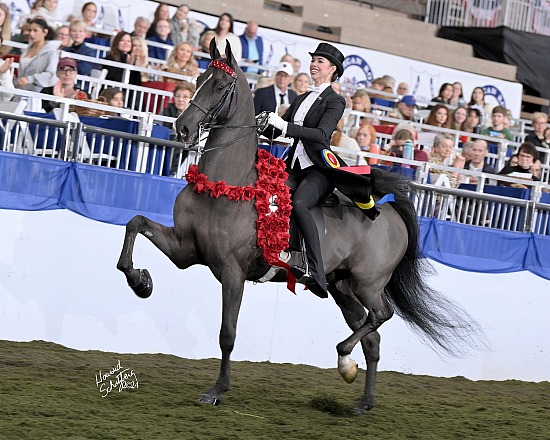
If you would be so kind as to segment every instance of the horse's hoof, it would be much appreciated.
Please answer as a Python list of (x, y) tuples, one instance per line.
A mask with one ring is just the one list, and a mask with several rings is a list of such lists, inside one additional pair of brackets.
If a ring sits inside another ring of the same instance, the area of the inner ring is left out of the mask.
[(199, 403), (203, 404), (207, 404), (215, 406), (219, 406), (221, 404), (221, 400), (219, 397), (213, 396), (206, 394), (202, 394), (204, 395), (201, 395), (198, 401)]
[(355, 403), (355, 405), (353, 408), (353, 414), (357, 416), (361, 416), (369, 411), (374, 408), (374, 403), (370, 403), (362, 399)]
[(135, 286), (130, 285), (135, 294), (139, 297), (144, 299), (149, 297), (152, 293), (153, 289), (153, 284), (152, 279), (147, 269), (139, 269), (140, 274), (139, 281)]
[(343, 356), (338, 355), (338, 371), (342, 377), (347, 383), (351, 383), (355, 380), (357, 375), (358, 369), (357, 363), (349, 355)]

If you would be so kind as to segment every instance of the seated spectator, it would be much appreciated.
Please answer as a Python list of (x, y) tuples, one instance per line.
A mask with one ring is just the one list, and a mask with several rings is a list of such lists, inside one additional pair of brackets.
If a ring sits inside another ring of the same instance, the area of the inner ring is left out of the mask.
[[(69, 27), (69, 31), (72, 41), (72, 45), (64, 49), (67, 53), (73, 53), (90, 57), (97, 57), (97, 50), (92, 48), (84, 41), (86, 37), (86, 26), (84, 22), (80, 20), (74, 20)], [(90, 61), (76, 60), (78, 72), (78, 74), (83, 75), (90, 76), (93, 69), (98, 69), (99, 65)]]
[[(88, 93), (81, 90), (76, 86), (77, 66), (76, 60), (69, 58), (60, 58), (57, 67), (57, 78), (59, 79), (54, 86), (46, 87), (41, 90), (41, 93), (61, 97), (73, 99), (90, 99), (90, 95)], [(42, 108), (47, 112), (51, 112), (54, 108), (59, 107), (59, 103), (51, 101), (42, 100)]]
[(359, 164), (360, 165), (366, 165), (367, 163), (366, 159), (353, 153), (354, 152), (360, 152), (361, 150), (359, 146), (357, 141), (351, 137), (347, 136), (343, 131), (344, 124), (344, 120), (345, 119), (341, 118), (338, 123), (336, 129), (333, 133), (330, 144), (334, 146), (343, 148), (351, 152), (339, 152), (338, 155), (351, 165)]
[[(413, 160), (420, 161), (428, 162), (429, 157), (425, 150), (420, 149), (416, 141), (416, 132), (413, 126), (397, 126), (393, 133), (391, 142), (386, 146), (385, 151), (391, 156), (402, 158), (405, 142), (410, 140), (414, 143)], [(400, 164), (392, 163), (395, 166), (400, 166)]]
[(309, 74), (303, 72), (296, 75), (293, 79), (291, 89), (299, 95), (306, 93), (311, 83), (311, 79)]
[(507, 114), (507, 110), (502, 106), (497, 106), (492, 109), (491, 119), (492, 123), (490, 127), (486, 128), (481, 131), (481, 134), (508, 140), (513, 142), (513, 136), (509, 129), (505, 128), (504, 123), (505, 118)]
[(200, 49), (205, 55), (200, 57), (197, 59), (199, 68), (204, 70), (207, 68), (211, 61), (209, 54), (209, 48), (211, 40), (216, 36), (215, 32), (211, 30), (204, 32), (199, 41)]
[(165, 20), (169, 22), (170, 18), (170, 14), (169, 5), (166, 3), (159, 3), (157, 7), (154, 12), (153, 20), (146, 34), (145, 38), (148, 39), (156, 35), (156, 25), (159, 20)]
[(452, 84), (453, 90), (453, 94), (451, 99), (450, 102), (451, 105), (461, 107), (465, 106), (465, 101), (463, 95), (463, 88), (461, 83), (459, 82), (455, 82)]
[[(8, 88), (15, 89), (13, 81), (13, 75), (11, 70), (11, 66), (14, 60), (13, 58), (9, 58), (3, 59), (0, 58), (0, 86)], [(0, 102), (6, 102), (12, 100), (13, 94), (2, 92), (0, 95)], [(0, 49), (1, 51), (3, 40), (2, 35), (0, 33)]]
[(259, 88), (255, 90), (254, 99), (255, 114), (257, 115), (264, 111), (275, 112), (279, 107), (292, 104), (297, 95), (289, 86), (293, 78), (293, 69), (291, 63), (283, 62), (278, 67), (276, 72), (273, 86), (264, 88)]
[(286, 62), (292, 65), (294, 62), (295, 57), (288, 53), (285, 53), (281, 58), (279, 62), (281, 63)]
[[(97, 12), (97, 5), (93, 2), (85, 2), (82, 7), (81, 10), (82, 21), (86, 27), (95, 28), (100, 28), (101, 26), (96, 22)], [(90, 33), (85, 37), (88, 38), (93, 35)]]
[(57, 14), (58, 0), (36, 0), (31, 10), (31, 17), (36, 18), (41, 18), (46, 21), (49, 27), (54, 29), (58, 27), (59, 20)]
[(38, 92), (45, 87), (54, 86), (57, 81), (56, 71), (59, 58), (57, 49), (58, 41), (52, 41), (55, 32), (50, 28), (45, 20), (40, 18), (34, 18), (29, 23), (29, 44), (27, 48), (21, 56), (19, 61), (18, 78), (15, 84), (17, 88)]
[(120, 108), (124, 108), (125, 95), (123, 91), (119, 89), (112, 87), (107, 87), (100, 92), (98, 100), (105, 101), (106, 105), (109, 105), (113, 107)]
[(462, 144), (461, 153), (461, 155), (465, 158), (466, 162), (470, 161), (472, 158), (472, 148), (474, 141), (468, 140)]
[[(172, 72), (177, 72), (183, 75), (191, 77), (198, 77), (198, 63), (193, 54), (193, 48), (188, 42), (182, 42), (175, 47), (170, 54), (164, 68)], [(170, 82), (176, 82), (176, 79), (172, 78), (165, 78), (165, 81)]]
[(70, 35), (68, 26), (63, 25), (56, 28), (55, 33), (55, 39), (59, 41), (60, 41), (60, 43), (58, 47), (61, 51), (68, 47), (72, 45), (72, 41)]
[(137, 37), (141, 38), (145, 40), (146, 38), (147, 33), (151, 25), (150, 21), (147, 18), (140, 16), (135, 19), (134, 26), (134, 30), (129, 34), (133, 37)]
[[(11, 15), (9, 7), (4, 3), (0, 3), (0, 37), (2, 42), (11, 40)], [(0, 58), (3, 56), (8, 54), (11, 50), (10, 46), (5, 45), (1, 47), (0, 52)]]
[(242, 58), (242, 48), (240, 38), (233, 33), (233, 27), (234, 21), (232, 15), (228, 13), (223, 13), (219, 16), (219, 20), (217, 25), (214, 29), (218, 49), (221, 55), (225, 53), (226, 41), (229, 41), (233, 55), (236, 61), (240, 62)]
[[(513, 173), (518, 173), (525, 174), (527, 180), (539, 181), (541, 179), (532, 174), (532, 167), (538, 159), (538, 153), (535, 146), (531, 143), (525, 142), (519, 146), (517, 154), (517, 165), (513, 166), (509, 164), (499, 171), (498, 175), (509, 175)], [(522, 187), (526, 186), (519, 184), (511, 184), (507, 182), (500, 182), (499, 180), (498, 184), (503, 186)]]
[(470, 101), (467, 105), (471, 108), (476, 108), (483, 114), (489, 114), (492, 112), (493, 106), (485, 102), (485, 95), (484, 91), (482, 87), (475, 87), (472, 92)]
[[(194, 94), (196, 89), (195, 85), (187, 81), (178, 81), (173, 91), (174, 102), (169, 104), (162, 110), (161, 115), (176, 118), (188, 107), (190, 101)], [(173, 130), (173, 124), (165, 122), (162, 124)]]
[(396, 118), (406, 120), (413, 120), (416, 106), (416, 101), (413, 95), (404, 95), (401, 99), (397, 104), (396, 108), (393, 109), (388, 115), (388, 117)]
[(294, 73), (294, 75), (296, 75), (300, 73), (301, 67), (301, 62), (299, 58), (295, 57), (294, 58), (294, 59), (292, 63), (291, 63), (293, 67)]
[(409, 94), (409, 84), (405, 82), (401, 82), (400, 84), (399, 82), (396, 92), (396, 94), (401, 96), (405, 96)]
[[(453, 136), (447, 133), (440, 133), (435, 137), (434, 142), (430, 156), (429, 162), (438, 165), (447, 165), (447, 161), (452, 157), (454, 139)], [(438, 174), (442, 174), (447, 176), (451, 187), (454, 188), (458, 187), (460, 174), (455, 172), (432, 168), (429, 173)], [(450, 166), (457, 168), (464, 168), (465, 160), (462, 155), (457, 155)]]
[[(495, 169), (487, 164), (486, 160), (488, 151), (488, 145), (486, 141), (479, 139), (473, 140), (469, 150), (469, 154), (471, 158), (466, 160), (464, 164), (464, 169), (474, 171), (493, 174), (495, 173)], [(464, 178), (462, 183), (478, 183), (478, 179), (474, 176), (463, 176), (467, 178), (465, 182)], [(467, 157), (463, 154), (462, 154), (465, 158)]]
[[(250, 63), (254, 63), (262, 65), (264, 56), (263, 54), (264, 50), (263, 38), (257, 35), (258, 29), (258, 23), (252, 20), (247, 22), (247, 24), (243, 34), (239, 36), (241, 44), (242, 50), (243, 61)], [(260, 73), (260, 71), (253, 67), (244, 67), (242, 72), (256, 73)]]
[(455, 108), (451, 115), (451, 121), (450, 128), (456, 130), (461, 131), (465, 131), (463, 130), (467, 116), (467, 112), (466, 108), (462, 107), (458, 107), (456, 108)]
[[(134, 65), (145, 68), (151, 68), (148, 57), (148, 47), (146, 43), (145, 39), (138, 37), (132, 37), (132, 48), (131, 55), (134, 60)], [(146, 72), (140, 72), (141, 81), (142, 83), (150, 81), (150, 74)]]
[(424, 124), (444, 128), (450, 128), (450, 118), (449, 114), (450, 114), (449, 108), (445, 105), (441, 104), (437, 104), (431, 108), (430, 113)]
[[(165, 44), (169, 45), (173, 45), (172, 39), (170, 37), (170, 24), (169, 20), (160, 19), (156, 22), (155, 29), (156, 30), (155, 34), (147, 39), (147, 41)], [(149, 45), (148, 54), (149, 58), (159, 60), (166, 61), (168, 49), (163, 48)]]
[(548, 128), (546, 128), (544, 132), (544, 139), (542, 142), (542, 147), (548, 149), (550, 149), (550, 127)]
[(385, 82), (385, 86), (383, 90), (389, 93), (394, 93), (395, 85), (396, 82), (395, 78), (389, 75), (385, 75), (381, 77), (384, 82)]
[(481, 114), (480, 110), (476, 108), (467, 108), (467, 114), (466, 119), (462, 125), (462, 130), (471, 133), (479, 133), (481, 130), (480, 126)]
[(265, 76), (261, 76), (258, 80), (256, 84), (255, 90), (256, 90), (273, 86), (274, 82), (274, 78), (272, 77)]
[[(29, 38), (30, 20), (27, 20), (21, 25), (19, 34), (12, 35), (11, 40), (19, 43), (28, 44)], [(15, 55), (21, 55), (23, 49), (12, 47), (9, 53)]]
[[(352, 105), (351, 110), (366, 113), (371, 113), (371, 103), (369, 95), (367, 91), (363, 89), (358, 89), (352, 96)], [(350, 128), (355, 127), (361, 125), (366, 118), (365, 116), (350, 114), (346, 122), (345, 126), (345, 130), (349, 131)]]
[(186, 42), (190, 44), (193, 50), (199, 47), (199, 41), (201, 33), (204, 31), (204, 26), (196, 20), (189, 16), (190, 9), (187, 4), (181, 4), (176, 10), (175, 14), (171, 17), (170, 22), (171, 33), (170, 34), (174, 45), (176, 46), (183, 42)]
[(540, 112), (534, 112), (531, 118), (533, 129), (533, 131), (526, 136), (525, 141), (531, 143), (537, 147), (543, 147), (543, 143), (545, 140), (544, 134), (548, 124), (548, 115), (544, 113)]
[(534, 177), (536, 177), (539, 181), (541, 180), (542, 172), (542, 164), (540, 160), (538, 158), (534, 163), (531, 168), (531, 171)]
[(371, 146), (376, 143), (377, 135), (376, 131), (372, 125), (364, 124), (349, 132), (354, 135), (353, 137), (356, 141), (361, 151), (370, 151)]
[(430, 100), (433, 102), (442, 104), (449, 105), (453, 96), (453, 85), (449, 83), (443, 83), (440, 88), (438, 95)]
[[(131, 54), (133, 46), (132, 43), (132, 39), (129, 33), (124, 31), (121, 31), (115, 35), (112, 41), (110, 50), (104, 58), (106, 60), (113, 61), (130, 65), (134, 65), (134, 59)], [(105, 68), (109, 71), (105, 79), (112, 81), (119, 82), (123, 82), (125, 68), (106, 65), (102, 67)], [(141, 75), (139, 71), (130, 70), (129, 83), (135, 85), (141, 86)]]

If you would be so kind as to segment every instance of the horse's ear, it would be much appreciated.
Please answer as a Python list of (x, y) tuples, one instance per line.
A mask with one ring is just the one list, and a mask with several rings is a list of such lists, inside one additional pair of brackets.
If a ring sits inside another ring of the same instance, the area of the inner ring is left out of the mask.
[(226, 42), (225, 53), (226, 59), (226, 63), (230, 66), (234, 68), (236, 67), (234, 63), (235, 63), (235, 61), (231, 48), (230, 42), (227, 39)]
[(220, 58), (220, 54), (218, 49), (217, 48), (217, 43), (215, 38), (212, 38), (211, 40), (209, 49), (211, 60), (216, 60)]

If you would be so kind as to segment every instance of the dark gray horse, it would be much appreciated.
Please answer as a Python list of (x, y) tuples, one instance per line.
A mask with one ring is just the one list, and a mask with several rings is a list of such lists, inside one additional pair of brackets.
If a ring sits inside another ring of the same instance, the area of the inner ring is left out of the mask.
[[(347, 382), (353, 381), (357, 373), (357, 365), (350, 357), (353, 348), (361, 342), (367, 366), (365, 391), (354, 407), (358, 414), (375, 406), (375, 389), (380, 337), (377, 329), (396, 312), (415, 329), (420, 331), (439, 347), (451, 352), (472, 336), (475, 330), (468, 315), (428, 287), (424, 280), (426, 270), (419, 254), (419, 234), (415, 210), (409, 198), (411, 189), (407, 181), (396, 174), (373, 170), (373, 194), (378, 196), (394, 192), (396, 203), (381, 205), (381, 212), (374, 223), (350, 204), (343, 203), (333, 208), (323, 208), (327, 233), (323, 239), (323, 256), (330, 292), (353, 332), (348, 338), (337, 345), (339, 371)], [(223, 312), (219, 339), (222, 355), (220, 372), (216, 383), (200, 397), (200, 402), (218, 404), (230, 387), (230, 355), (234, 347), (237, 322), (245, 280), (258, 280), (269, 268), (256, 241), (257, 212), (252, 201), (232, 201), (225, 197), (216, 198), (194, 192), (192, 185), (187, 185), (178, 196), (174, 208), (174, 227), (167, 227), (137, 215), (127, 224), (124, 244), (117, 268), (126, 275), (128, 283), (138, 296), (145, 298), (152, 293), (152, 281), (147, 270), (133, 268), (132, 255), (135, 237), (141, 233), (155, 245), (181, 270), (195, 264), (207, 265), (222, 285)], [(205, 174), (211, 182), (224, 180), (228, 185), (249, 186), (257, 181), (256, 163), (258, 146), (252, 97), (247, 80), (234, 59), (228, 43), (224, 59), (212, 43), (210, 50), (213, 63), (198, 79), (196, 93), (190, 105), (177, 121), (176, 127), (182, 141), (188, 144), (196, 143), (200, 125), (212, 127), (199, 164), (199, 172)]]

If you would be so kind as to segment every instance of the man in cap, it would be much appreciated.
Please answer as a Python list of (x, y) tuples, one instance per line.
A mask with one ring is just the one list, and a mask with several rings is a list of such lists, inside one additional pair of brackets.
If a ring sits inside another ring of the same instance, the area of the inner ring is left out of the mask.
[(279, 107), (284, 106), (286, 107), (293, 102), (297, 95), (289, 86), (293, 78), (293, 67), (291, 63), (287, 62), (281, 62), (276, 71), (273, 85), (268, 87), (257, 89), (255, 92), (254, 98), (255, 114), (257, 115), (264, 111), (275, 112)]
[(414, 110), (416, 106), (416, 101), (413, 95), (404, 95), (398, 103), (395, 109), (390, 112), (388, 116), (391, 117), (406, 120), (413, 120), (414, 116)]

